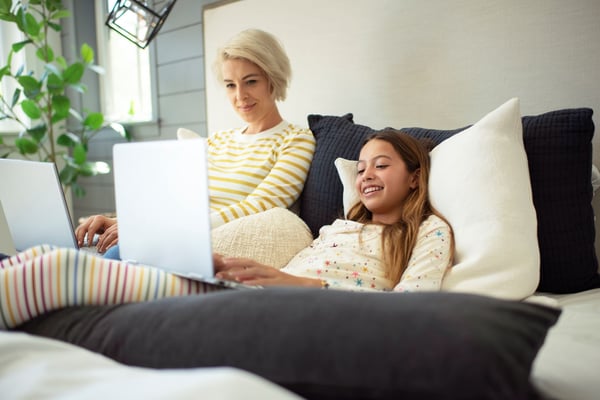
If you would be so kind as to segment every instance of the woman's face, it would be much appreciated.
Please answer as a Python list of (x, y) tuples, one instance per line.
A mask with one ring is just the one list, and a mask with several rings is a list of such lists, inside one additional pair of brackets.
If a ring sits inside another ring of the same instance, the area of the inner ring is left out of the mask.
[(358, 170), (356, 181), (356, 188), (360, 195), (360, 200), (372, 214), (374, 222), (390, 224), (398, 221), (402, 210), (403, 204), (409, 193), (418, 186), (418, 170), (412, 173), (407, 170), (407, 165), (394, 149), (392, 145), (384, 140), (375, 139), (366, 143), (361, 150), (357, 166)]
[(222, 72), (228, 98), (232, 106), (239, 116), (251, 126), (265, 124), (269, 125), (274, 116), (278, 114), (276, 104), (271, 93), (271, 86), (264, 72), (256, 64), (244, 59), (229, 59), (224, 62), (222, 66)]

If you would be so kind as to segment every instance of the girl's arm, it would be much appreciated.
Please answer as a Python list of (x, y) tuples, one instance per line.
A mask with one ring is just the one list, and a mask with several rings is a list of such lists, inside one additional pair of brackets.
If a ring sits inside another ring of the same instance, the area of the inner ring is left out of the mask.
[(250, 259), (242, 258), (221, 258), (216, 268), (219, 272), (215, 275), (221, 279), (225, 279), (240, 282), (246, 284), (264, 286), (285, 286), (324, 287), (324, 281), (314, 278), (302, 277), (289, 274), (279, 270), (279, 269), (262, 264)]
[(445, 273), (451, 264), (451, 248), (452, 244), (450, 227), (442, 220), (436, 217), (429, 217), (420, 227), (418, 238), (407, 267), (402, 276), (399, 283), (394, 287), (394, 291), (406, 292), (419, 291), (440, 291), (443, 278)]

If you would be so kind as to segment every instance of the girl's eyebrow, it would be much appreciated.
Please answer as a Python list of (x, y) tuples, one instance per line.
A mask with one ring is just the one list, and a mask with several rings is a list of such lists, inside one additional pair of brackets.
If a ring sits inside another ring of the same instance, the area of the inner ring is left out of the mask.
[[(378, 155), (372, 158), (371, 161), (376, 161), (381, 158), (384, 158), (390, 160), (393, 158), (387, 155), (383, 154), (384, 155)], [(359, 158), (358, 163), (364, 163), (368, 161), (369, 160), (360, 159)]]

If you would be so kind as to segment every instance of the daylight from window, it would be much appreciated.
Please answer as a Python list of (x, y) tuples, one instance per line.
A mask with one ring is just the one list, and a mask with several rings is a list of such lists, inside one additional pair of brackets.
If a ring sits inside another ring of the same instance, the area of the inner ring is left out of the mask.
[(105, 69), (105, 73), (102, 77), (103, 82), (103, 93), (104, 113), (110, 121), (119, 122), (144, 122), (152, 120), (153, 116), (152, 103), (152, 94), (149, 49), (141, 49), (125, 38), (105, 25), (106, 17), (115, 4), (117, 0), (106, 0), (106, 9), (103, 10), (102, 19), (98, 21), (98, 44), (100, 48), (100, 65)]

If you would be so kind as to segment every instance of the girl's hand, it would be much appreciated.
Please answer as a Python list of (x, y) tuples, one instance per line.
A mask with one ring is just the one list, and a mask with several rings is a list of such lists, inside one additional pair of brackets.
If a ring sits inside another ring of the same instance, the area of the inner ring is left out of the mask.
[(283, 272), (276, 268), (264, 265), (252, 260), (241, 258), (221, 258), (222, 264), (220, 270), (216, 275), (220, 279), (230, 280), (250, 285), (269, 286), (291, 286), (322, 287), (321, 280), (316, 279), (300, 277)]

